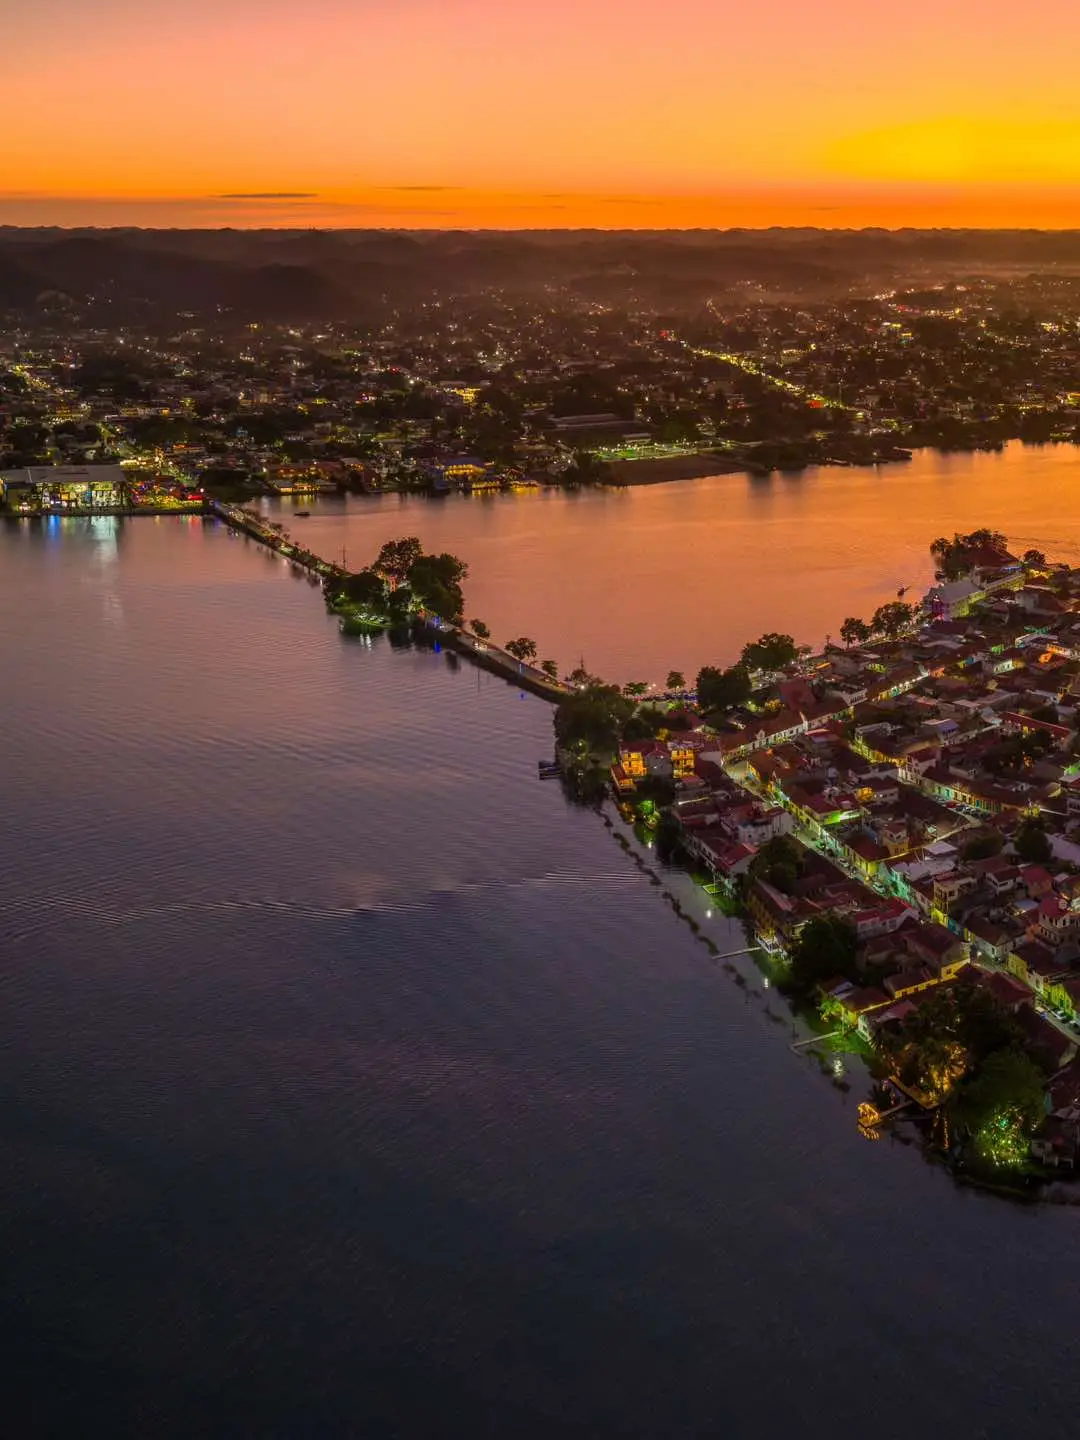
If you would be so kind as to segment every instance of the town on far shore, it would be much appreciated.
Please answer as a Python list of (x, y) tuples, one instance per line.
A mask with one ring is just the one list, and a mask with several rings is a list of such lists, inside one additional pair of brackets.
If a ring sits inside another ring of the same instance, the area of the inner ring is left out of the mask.
[(584, 674), (570, 677), (580, 688), (555, 713), (558, 754), (565, 775), (586, 789), (602, 772), (627, 817), (653, 830), (660, 857), (685, 863), (731, 913), (740, 913), (779, 981), (837, 1048), (863, 1052), (878, 1083), (874, 1102), (860, 1106), (860, 1122), (871, 1139), (891, 1112), (921, 1121), (929, 1146), (971, 1177), (1027, 1185), (1077, 1169), (1080, 1128), (1080, 570), (1034, 551), (1013, 555), (1003, 534), (987, 529), (932, 542), (939, 581), (917, 605), (891, 600), (866, 620), (852, 616), (818, 655), (775, 633), (746, 646), (737, 665), (702, 669), (694, 686), (673, 671), (662, 701), (643, 698), (644, 685), (606, 686)]

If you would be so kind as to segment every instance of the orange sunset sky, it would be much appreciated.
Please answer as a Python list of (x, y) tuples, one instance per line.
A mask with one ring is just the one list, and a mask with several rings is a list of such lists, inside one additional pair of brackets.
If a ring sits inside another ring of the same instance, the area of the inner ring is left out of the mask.
[(666, 0), (135, 0), (0, 0), (4, 52), (3, 139), (0, 143), (0, 224), (468, 227), (858, 225), (1080, 226), (1080, 0), (907, 0), (899, 6), (868, 0)]

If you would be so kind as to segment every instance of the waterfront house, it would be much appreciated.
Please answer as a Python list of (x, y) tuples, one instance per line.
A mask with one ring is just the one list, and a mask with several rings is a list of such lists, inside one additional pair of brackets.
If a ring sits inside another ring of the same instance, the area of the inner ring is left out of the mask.
[(611, 766), (611, 778), (617, 796), (632, 795), (636, 788), (635, 780), (629, 775), (623, 765), (616, 763)]
[(765, 940), (788, 944), (797, 930), (813, 911), (802, 899), (785, 894), (758, 877), (751, 880), (746, 897), (746, 907), (758, 935)]
[(872, 1014), (887, 1009), (892, 1004), (892, 997), (876, 987), (855, 987), (845, 982), (835, 983), (822, 995), (821, 1014), (829, 1019), (834, 1019), (846, 1028), (855, 1028), (867, 1039), (870, 1034), (869, 1026), (864, 1027), (864, 1020)]
[(748, 846), (732, 842), (722, 835), (712, 831), (686, 831), (685, 842), (687, 850), (701, 860), (716, 881), (731, 885), (737, 877), (746, 873), (756, 851)]

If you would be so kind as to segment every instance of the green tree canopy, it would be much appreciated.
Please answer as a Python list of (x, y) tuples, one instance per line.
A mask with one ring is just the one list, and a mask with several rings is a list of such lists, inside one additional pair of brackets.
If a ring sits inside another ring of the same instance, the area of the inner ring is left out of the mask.
[(775, 632), (769, 632), (762, 635), (759, 639), (744, 646), (740, 659), (741, 666), (748, 671), (773, 671), (781, 669), (790, 664), (797, 658), (798, 649), (792, 636)]
[(922, 1092), (933, 1104), (945, 1100), (958, 1084), (971, 1076), (992, 1053), (1023, 1043), (1023, 1032), (1017, 1020), (977, 980), (961, 980), (934, 988), (909, 1017), (898, 1034), (882, 1036), (879, 1042), (902, 1080)]
[(847, 617), (840, 626), (840, 633), (845, 646), (850, 647), (855, 644), (864, 644), (871, 638), (872, 632), (870, 626), (858, 617)]
[(976, 836), (964, 844), (961, 850), (961, 858), (968, 861), (974, 861), (990, 858), (1000, 853), (1004, 846), (1004, 836), (996, 830), (990, 830)]
[(387, 575), (392, 581), (401, 582), (407, 578), (412, 567), (424, 554), (422, 546), (417, 537), (405, 537), (400, 539), (387, 541), (382, 547), (375, 562), (375, 568)]
[(461, 582), (468, 574), (468, 566), (452, 554), (444, 552), (437, 555), (422, 555), (412, 563), (407, 574), (408, 583), (419, 604), (444, 619), (456, 623), (461, 623), (464, 609), (464, 599)]
[(520, 637), (509, 640), (504, 644), (503, 649), (516, 659), (522, 662), (530, 662), (534, 660), (538, 652), (536, 642), (528, 637)]
[(793, 985), (800, 993), (809, 994), (817, 984), (834, 976), (851, 976), (854, 970), (857, 945), (855, 928), (840, 915), (828, 914), (810, 919), (801, 929), (791, 949), (791, 976)]
[(895, 638), (913, 622), (914, 607), (896, 599), (877, 608), (872, 616), (871, 623), (872, 633), (882, 634), (889, 638)]
[(1038, 819), (1028, 818), (1019, 826), (1014, 837), (1014, 847), (1019, 858), (1025, 863), (1045, 864), (1052, 858), (1052, 847), (1044, 826)]
[(634, 702), (624, 697), (618, 687), (594, 682), (562, 701), (555, 711), (554, 722), (557, 741), (561, 746), (578, 748), (608, 758), (616, 751), (624, 727), (635, 710)]
[(1008, 539), (1004, 533), (988, 527), (982, 527), (965, 534), (956, 531), (951, 540), (944, 536), (938, 537), (931, 543), (930, 553), (934, 557), (939, 575), (948, 580), (960, 578), (972, 568), (974, 555), (980, 551), (1007, 552)]
[(337, 586), (337, 594), (343, 599), (354, 605), (380, 611), (384, 608), (387, 597), (387, 585), (383, 576), (372, 569), (366, 569), (341, 578)]
[(1010, 1047), (991, 1053), (973, 1078), (957, 1090), (951, 1107), (956, 1124), (970, 1136), (981, 1159), (997, 1167), (1015, 1167), (1027, 1158), (1031, 1138), (1045, 1115), (1045, 1079), (1038, 1066), (1021, 1050)]
[(723, 670), (707, 666), (699, 671), (696, 684), (698, 702), (705, 710), (728, 710), (744, 703), (750, 696), (752, 689), (749, 674), (741, 664)]
[(670, 670), (667, 676), (665, 684), (667, 691), (672, 692), (683, 692), (686, 688), (686, 680), (684, 674), (677, 670)]
[(749, 872), (752, 877), (763, 880), (784, 893), (791, 893), (804, 865), (803, 851), (796, 841), (787, 836), (773, 836), (762, 845), (750, 863)]

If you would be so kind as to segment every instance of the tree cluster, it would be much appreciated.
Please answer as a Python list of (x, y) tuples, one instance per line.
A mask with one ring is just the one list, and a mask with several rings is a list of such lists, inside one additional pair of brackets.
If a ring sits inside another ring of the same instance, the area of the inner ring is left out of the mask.
[(611, 758), (618, 747), (624, 728), (636, 709), (634, 702), (623, 695), (619, 687), (593, 682), (563, 700), (555, 710), (554, 725), (557, 742), (561, 748), (574, 750), (583, 757), (591, 755), (603, 761)]
[(989, 552), (1004, 555), (1007, 551), (1008, 540), (1004, 533), (987, 527), (982, 527), (967, 533), (956, 532), (951, 539), (944, 536), (938, 537), (930, 544), (930, 552), (935, 561), (938, 575), (945, 580), (956, 580), (969, 573), (973, 567), (979, 554)]
[(792, 636), (775, 632), (768, 632), (755, 641), (747, 643), (742, 649), (739, 665), (748, 672), (772, 672), (780, 670), (793, 663), (798, 656), (799, 650)]
[(427, 610), (452, 623), (461, 623), (464, 607), (461, 583), (468, 575), (468, 566), (455, 556), (446, 552), (435, 555), (426, 554), (416, 536), (385, 542), (372, 566), (326, 583), (330, 603), (344, 603), (362, 608), (372, 615), (392, 620), (403, 618), (416, 608)]
[(1037, 818), (1027, 818), (1018, 828), (1013, 839), (1013, 845), (1020, 860), (1027, 864), (1046, 864), (1053, 856), (1052, 846), (1044, 825)]
[(878, 636), (888, 639), (895, 639), (913, 623), (916, 608), (897, 599), (877, 607), (868, 623), (857, 617), (847, 617), (840, 626), (840, 633), (845, 645), (849, 647), (856, 644), (864, 644)]
[(841, 915), (827, 914), (812, 918), (802, 928), (790, 950), (790, 983), (797, 994), (808, 995), (822, 982), (836, 976), (848, 978), (854, 973), (857, 950), (857, 936), (853, 925)]
[(772, 837), (762, 845), (751, 861), (748, 874), (753, 878), (761, 879), (783, 893), (791, 894), (804, 866), (803, 849), (793, 840), (783, 835)]
[(959, 980), (928, 995), (897, 1032), (882, 1035), (879, 1043), (898, 1078), (932, 1104), (942, 1104), (958, 1138), (969, 1144), (978, 1160), (994, 1168), (1016, 1165), (1026, 1161), (1031, 1138), (1044, 1116), (1045, 1074), (1025, 1048), (1025, 1034), (1017, 1018), (1001, 1006), (976, 980)]

